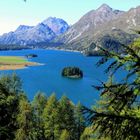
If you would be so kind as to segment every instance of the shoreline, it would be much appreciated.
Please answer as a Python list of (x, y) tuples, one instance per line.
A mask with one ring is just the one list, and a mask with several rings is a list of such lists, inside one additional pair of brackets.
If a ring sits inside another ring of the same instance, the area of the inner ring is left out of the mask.
[(52, 48), (42, 48), (44, 49), (40, 48), (30, 48), (28, 49), (22, 49), (18, 50), (20, 49), (14, 50), (0, 50), (1, 51), (16, 51), (29, 50), (46, 50), (55, 51), (59, 51), (68, 52), (79, 53), (87, 57), (100, 57), (105, 55), (101, 54), (97, 54), (87, 55), (83, 52), (85, 51), (72, 50), (68, 49), (64, 49)]
[(0, 71), (9, 70), (15, 70), (24, 69), (28, 67), (34, 66), (38, 66), (42, 65), (42, 64), (34, 62), (26, 62), (28, 63), (20, 64), (1, 64), (0, 67)]
[(29, 60), (24, 57), (20, 56), (0, 56), (0, 68), (1, 72), (3, 70), (13, 70), (22, 69), (32, 66), (38, 66), (43, 64), (41, 64), (36, 62), (28, 61)]
[(72, 52), (83, 53), (83, 51), (73, 50), (68, 49), (64, 49), (52, 48), (45, 48), (45, 50), (50, 50), (59, 51)]

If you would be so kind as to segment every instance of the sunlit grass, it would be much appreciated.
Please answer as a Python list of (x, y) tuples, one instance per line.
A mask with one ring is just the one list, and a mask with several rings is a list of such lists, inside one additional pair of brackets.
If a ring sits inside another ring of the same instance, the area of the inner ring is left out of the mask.
[(0, 56), (0, 70), (10, 70), (21, 69), (25, 68), (29, 66), (33, 66), (38, 65), (40, 64), (34, 62), (30, 62), (26, 59), (24, 57), (12, 56)]
[(3, 64), (21, 64), (29, 62), (25, 59), (25, 58), (13, 56), (0, 56), (0, 63)]

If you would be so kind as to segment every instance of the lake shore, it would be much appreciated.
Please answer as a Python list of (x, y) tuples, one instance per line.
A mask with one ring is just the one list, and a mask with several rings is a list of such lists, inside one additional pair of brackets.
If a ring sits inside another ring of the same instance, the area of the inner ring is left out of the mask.
[(68, 49), (64, 49), (60, 48), (62, 49), (58, 48), (54, 48), (50, 47), (51, 48), (46, 48), (46, 50), (52, 50), (59, 51), (70, 52), (74, 52), (83, 53), (83, 51), (73, 50)]
[(15, 70), (22, 69), (32, 66), (37, 66), (41, 65), (41, 64), (33, 62), (28, 62), (24, 64), (0, 64), (0, 70)]
[(32, 66), (42, 65), (41, 64), (34, 62), (30, 62), (26, 60), (26, 59), (22, 57), (8, 56), (0, 56), (0, 70), (13, 70), (22, 69)]

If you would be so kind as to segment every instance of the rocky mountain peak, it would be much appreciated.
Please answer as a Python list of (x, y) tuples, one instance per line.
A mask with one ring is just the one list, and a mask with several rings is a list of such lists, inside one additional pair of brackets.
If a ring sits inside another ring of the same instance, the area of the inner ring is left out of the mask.
[(68, 23), (62, 19), (60, 18), (52, 17), (50, 17), (48, 18), (42, 22), (44, 24), (48, 26), (49, 26), (49, 29), (50, 27), (52, 31), (57, 35), (59, 35), (67, 31), (69, 27)]
[(102, 4), (96, 11), (104, 12), (107, 11), (112, 11), (113, 10), (110, 6), (106, 4)]
[(112, 20), (117, 18), (122, 12), (123, 11), (115, 10), (113, 9), (106, 4), (101, 5), (98, 9), (94, 10), (92, 10), (86, 14), (76, 23), (62, 36), (62, 40), (64, 40), (66, 42), (70, 43), (74, 42), (78, 39), (79, 39), (83, 36), (89, 34), (93, 34), (90, 32), (93, 32), (98, 28), (106, 23)]
[(102, 4), (98, 9), (90, 11), (82, 17), (81, 17), (79, 21), (72, 26), (66, 33), (59, 37), (57, 41), (61, 42), (65, 44), (70, 48), (73, 48), (79, 50), (83, 50), (86, 48), (90, 47), (93, 42), (99, 46), (108, 47), (112, 47), (112, 48), (116, 47), (117, 49), (120, 47), (117, 47), (119, 43), (120, 42), (124, 44), (127, 44), (131, 42), (136, 37), (135, 33), (131, 34), (132, 29), (136, 30), (140, 29), (140, 6), (133, 8), (128, 11), (124, 12), (125, 11), (116, 10), (112, 8), (106, 4)]
[(1, 36), (0, 37), (0, 44), (17, 44), (21, 45), (34, 44), (43, 42), (44, 43), (48, 42), (55, 38), (56, 36), (60, 35), (68, 30), (69, 26), (64, 20), (59, 18), (54, 17), (50, 17), (48, 18), (42, 22), (36, 25), (37, 26), (32, 26), (20, 25), (14, 32), (10, 32)]
[(21, 25), (16, 29), (16, 32), (19, 32), (27, 30), (33, 28), (34, 26)]

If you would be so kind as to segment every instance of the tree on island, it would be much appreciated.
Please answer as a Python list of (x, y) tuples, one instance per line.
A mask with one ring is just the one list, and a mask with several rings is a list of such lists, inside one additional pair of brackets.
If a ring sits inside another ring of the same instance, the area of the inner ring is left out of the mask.
[(38, 55), (34, 54), (28, 54), (26, 55), (25, 56), (25, 57), (30, 58), (38, 57)]
[(65, 67), (62, 71), (62, 76), (72, 78), (82, 78), (83, 76), (83, 72), (79, 69), (81, 68), (75, 67)]

